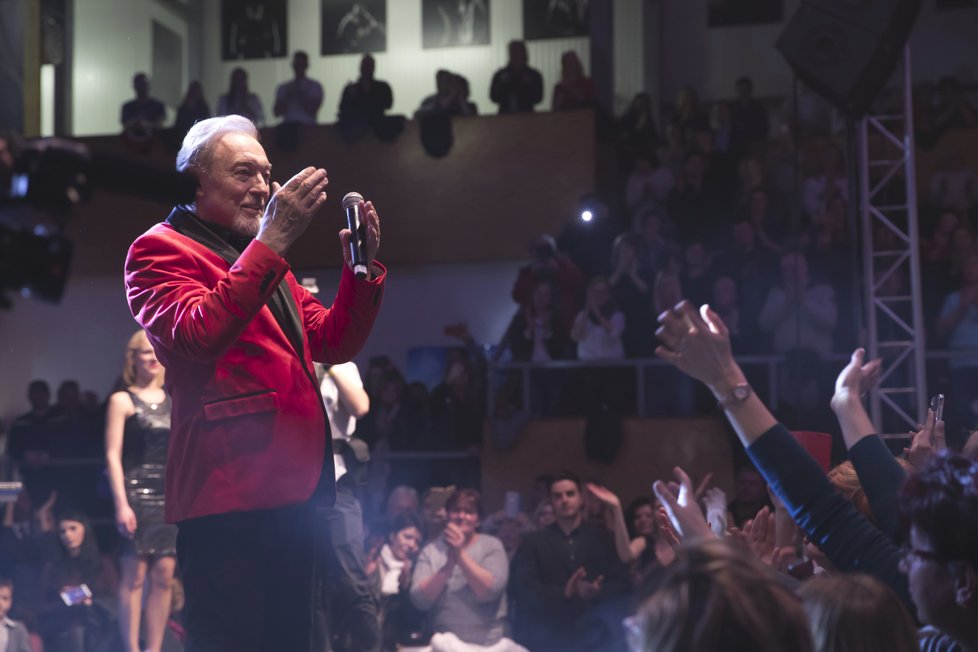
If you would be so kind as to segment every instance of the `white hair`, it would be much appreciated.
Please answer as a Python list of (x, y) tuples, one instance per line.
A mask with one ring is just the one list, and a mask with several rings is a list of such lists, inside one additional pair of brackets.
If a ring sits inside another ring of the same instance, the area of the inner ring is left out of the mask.
[(238, 115), (228, 115), (205, 119), (194, 124), (187, 133), (183, 140), (182, 146), (176, 157), (176, 170), (184, 172), (193, 167), (199, 167), (207, 163), (211, 155), (213, 146), (224, 135), (230, 133), (243, 133), (259, 139), (259, 133), (253, 122), (248, 118)]

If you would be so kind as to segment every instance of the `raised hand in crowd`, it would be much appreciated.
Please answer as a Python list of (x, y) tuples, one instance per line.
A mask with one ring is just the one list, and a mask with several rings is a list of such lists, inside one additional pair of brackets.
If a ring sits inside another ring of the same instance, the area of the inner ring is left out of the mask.
[(928, 409), (925, 424), (916, 431), (911, 431), (912, 438), (910, 446), (903, 451), (906, 458), (915, 467), (922, 465), (931, 455), (947, 448), (945, 436), (945, 424), (943, 420), (937, 420), (934, 410)]
[[(706, 520), (712, 531), (717, 537), (722, 537), (727, 529), (727, 507), (728, 503), (726, 494), (720, 487), (711, 487), (704, 492), (702, 501), (706, 511)], [(707, 477), (711, 477), (710, 473)]]
[(38, 509), (36, 515), (39, 531), (46, 533), (55, 531), (55, 520), (53, 511), (57, 498), (57, 491), (51, 491), (48, 498)]
[(857, 348), (853, 353), (849, 363), (840, 373), (836, 380), (834, 393), (831, 402), (834, 409), (836, 405), (841, 406), (850, 401), (861, 401), (862, 396), (878, 383), (882, 370), (882, 359), (877, 359), (865, 362), (865, 349)]
[(678, 482), (678, 489), (671, 487), (661, 480), (656, 481), (653, 485), (653, 490), (667, 512), (670, 521), (677, 533), (685, 540), (701, 537), (709, 538), (714, 536), (696, 499), (691, 479), (678, 465), (674, 470), (674, 474)]
[(776, 529), (774, 512), (770, 510), (768, 506), (763, 506), (755, 517), (745, 522), (742, 528), (733, 527), (728, 531), (730, 535), (745, 542), (759, 560), (766, 564), (771, 565), (773, 560), (776, 547), (775, 542)]

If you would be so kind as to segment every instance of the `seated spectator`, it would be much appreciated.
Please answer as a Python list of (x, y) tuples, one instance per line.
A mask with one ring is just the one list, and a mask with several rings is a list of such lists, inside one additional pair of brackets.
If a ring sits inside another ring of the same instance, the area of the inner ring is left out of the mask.
[(689, 151), (684, 140), (682, 130), (675, 124), (670, 122), (665, 125), (663, 135), (664, 144), (655, 151), (661, 164), (672, 170), (677, 175), (677, 179), (681, 174), (686, 156)]
[(731, 106), (731, 128), (732, 132), (731, 145), (732, 153), (739, 158), (750, 151), (755, 145), (764, 141), (768, 138), (770, 129), (767, 111), (762, 104), (753, 97), (753, 83), (750, 77), (745, 76), (739, 78), (736, 82), (736, 99)]
[[(972, 251), (962, 270), (961, 287), (946, 297), (936, 324), (936, 332), (946, 343), (947, 348), (953, 351), (970, 351), (978, 349), (978, 253)], [(971, 429), (976, 423), (977, 414), (972, 406), (978, 374), (978, 356), (958, 353), (949, 360), (951, 388), (947, 405), (949, 420), (955, 427), (950, 431), (951, 439), (956, 440), (961, 428)]]
[(639, 227), (636, 231), (640, 237), (639, 244), (639, 268), (654, 276), (665, 263), (667, 256), (678, 251), (678, 246), (669, 238), (668, 230), (671, 225), (660, 210), (651, 209), (644, 212), (639, 221)]
[(352, 136), (358, 136), (370, 129), (376, 132), (382, 125), (385, 111), (391, 108), (393, 100), (391, 88), (388, 83), (374, 78), (375, 68), (375, 60), (370, 54), (364, 54), (360, 64), (360, 76), (356, 81), (348, 83), (344, 88), (339, 105), (338, 118), (340, 128)]
[(710, 114), (710, 131), (712, 135), (711, 149), (727, 157), (733, 162), (737, 161), (736, 153), (732, 151), (731, 146), (733, 138), (733, 126), (731, 120), (731, 111), (729, 103), (720, 101), (713, 104)]
[(620, 500), (616, 494), (604, 487), (591, 483), (587, 483), (588, 494), (595, 499), (596, 503), (604, 506), (604, 518), (610, 522), (615, 538), (616, 549), (619, 559), (630, 567), (630, 575), (633, 585), (638, 587), (657, 568), (667, 565), (675, 559), (675, 553), (670, 544), (662, 537), (657, 536), (654, 504), (648, 497), (640, 497), (631, 503), (627, 511), (623, 511)]
[(538, 530), (547, 527), (555, 522), (556, 518), (553, 503), (548, 499), (543, 499), (538, 505), (533, 514), (533, 526)]
[(774, 507), (767, 492), (767, 486), (763, 477), (751, 463), (744, 463), (737, 470), (735, 480), (735, 491), (733, 500), (728, 505), (727, 523), (731, 526), (742, 528), (745, 522), (753, 518), (762, 508), (767, 507), (773, 511)]
[(506, 640), (498, 649), (515, 651), (524, 649), (505, 639), (506, 598), (505, 593), (509, 577), (509, 563), (502, 543), (494, 537), (477, 532), (482, 516), (481, 495), (474, 489), (459, 489), (446, 502), (448, 521), (443, 535), (425, 546), (418, 558), (410, 590), (411, 601), (418, 608), (427, 612), (434, 635), (431, 642), (433, 652), (452, 651), (459, 642), (488, 647)]
[(629, 619), (629, 633), (635, 650), (646, 652), (677, 652), (688, 651), (737, 652), (748, 650), (755, 652), (807, 652), (813, 650), (806, 617), (799, 599), (771, 569), (735, 543), (710, 539), (679, 549), (676, 561), (667, 568), (656, 583), (650, 597), (640, 606), (636, 617)]
[(121, 120), (124, 135), (128, 141), (138, 145), (148, 143), (162, 126), (165, 119), (165, 107), (163, 103), (149, 95), (150, 86), (148, 77), (145, 73), (139, 72), (133, 78), (133, 88), (136, 94), (135, 98), (123, 104), (121, 112)]
[(426, 489), (422, 498), (421, 508), (423, 543), (428, 543), (440, 537), (444, 531), (448, 518), (446, 507), (447, 501), (456, 490), (454, 485), (443, 487), (430, 487)]
[[(40, 616), (41, 631), (46, 648), (60, 652), (87, 652), (114, 633), (105, 608), (97, 599), (106, 598), (100, 578), (102, 562), (97, 542), (87, 517), (79, 512), (68, 512), (58, 517), (57, 542), (52, 544), (42, 575), (43, 606)], [(61, 597), (61, 593), (69, 593), (74, 597), (70, 605)], [(83, 593), (86, 587), (91, 595)]]
[(447, 361), (443, 381), (433, 389), (430, 398), (432, 450), (467, 452), (471, 457), (453, 460), (446, 464), (436, 466), (429, 464), (429, 484), (471, 486), (478, 484), (479, 474), (478, 452), (482, 444), (483, 424), (486, 414), (485, 404), (484, 361), (481, 357), (474, 361), (463, 348), (450, 351)]
[(626, 206), (633, 217), (634, 230), (639, 230), (640, 226), (634, 218), (638, 217), (646, 211), (664, 208), (667, 204), (669, 196), (676, 183), (676, 177), (670, 168), (660, 165), (653, 154), (637, 154), (634, 160), (634, 168), (627, 178), (625, 196)]
[(564, 52), (561, 58), (561, 79), (554, 87), (552, 105), (552, 110), (556, 111), (571, 110), (589, 108), (595, 105), (595, 93), (592, 79), (584, 74), (583, 66), (576, 52), (571, 50)]
[(585, 283), (585, 278), (582, 272), (567, 255), (558, 251), (557, 244), (553, 237), (547, 234), (542, 234), (533, 238), (527, 246), (531, 261), (520, 268), (512, 290), (512, 297), (515, 302), (525, 308), (532, 304), (535, 289), (539, 281), (544, 280), (554, 282), (556, 291), (554, 298), (559, 314), (559, 320), (563, 332), (569, 332), (582, 301)]
[(321, 84), (307, 76), (309, 61), (307, 53), (298, 50), (293, 55), (292, 66), (294, 78), (279, 85), (276, 90), (276, 100), (273, 108), (274, 116), (282, 118), (283, 123), (294, 123), (312, 125), (317, 124), (317, 113), (324, 99), (323, 89)]
[(217, 116), (236, 114), (246, 117), (258, 126), (263, 126), (265, 118), (261, 102), (257, 95), (249, 91), (248, 84), (248, 75), (244, 68), (237, 67), (231, 71), (229, 91), (219, 97), (217, 108)]
[(569, 333), (565, 331), (560, 319), (560, 313), (556, 304), (554, 283), (547, 280), (539, 280), (533, 291), (533, 299), (529, 306), (521, 306), (513, 317), (502, 340), (500, 348), (510, 350), (513, 361), (528, 362), (539, 362), (571, 358), (571, 351)]
[(173, 128), (175, 142), (179, 144), (192, 126), (197, 122), (211, 117), (210, 108), (204, 96), (201, 83), (195, 80), (189, 85), (182, 102), (178, 108), (175, 122)]
[(814, 645), (813, 652), (835, 652), (839, 650), (858, 650), (862, 652), (914, 652), (921, 649), (918, 645), (916, 629), (913, 620), (892, 589), (870, 576), (863, 574), (822, 574), (802, 584), (799, 591), (809, 623)]
[(2, 652), (33, 652), (30, 635), (24, 624), (13, 620), (8, 617), (13, 604), (13, 596), (14, 584), (10, 579), (0, 576), (0, 630), (0, 642), (4, 643)]
[(575, 475), (566, 472), (555, 475), (551, 484), (551, 499), (555, 508), (557, 522), (527, 536), (512, 563), (512, 595), (516, 603), (515, 640), (534, 652), (573, 652), (600, 649), (617, 649), (622, 645), (620, 624), (624, 609), (623, 600), (629, 585), (626, 569), (618, 557), (612, 533), (605, 529), (598, 529), (584, 522), (584, 499), (581, 482)]
[(657, 315), (677, 304), (683, 299), (683, 290), (681, 285), (680, 274), (682, 267), (680, 255), (676, 252), (671, 252), (666, 258), (656, 276), (653, 291), (653, 299), (654, 313)]
[(760, 350), (759, 333), (756, 321), (756, 314), (745, 311), (740, 304), (738, 287), (736, 282), (728, 276), (717, 276), (714, 282), (710, 305), (729, 327), (734, 352), (755, 352)]
[(716, 268), (719, 274), (731, 277), (737, 285), (740, 302), (744, 309), (756, 318), (764, 304), (777, 267), (777, 257), (771, 250), (762, 244), (752, 223), (747, 218), (734, 223), (732, 227), (732, 242), (722, 250), (717, 259)]
[(788, 253), (781, 257), (781, 285), (772, 288), (758, 318), (759, 329), (772, 335), (772, 348), (774, 352), (783, 353), (795, 348), (806, 348), (823, 355), (831, 353), (833, 348), (833, 333), (837, 317), (837, 309), (832, 288), (826, 285), (810, 285), (807, 261), (802, 253)]
[(524, 537), (534, 529), (529, 517), (523, 511), (512, 515), (503, 509), (492, 514), (485, 521), (482, 528), (485, 533), (496, 537), (501, 541), (506, 552), (508, 559), (512, 559), (518, 551)]
[(692, 134), (699, 129), (709, 129), (709, 119), (707, 113), (700, 103), (697, 92), (691, 86), (684, 86), (677, 93), (675, 105), (675, 111), (671, 121), (679, 130), (683, 141), (687, 146), (692, 144)]
[(970, 103), (962, 90), (960, 82), (956, 78), (948, 76), (938, 80), (937, 96), (934, 109), (935, 113), (934, 128), (938, 138), (949, 130), (960, 128), (968, 128), (978, 125), (978, 109)]
[(651, 156), (654, 152), (659, 140), (652, 104), (651, 96), (644, 91), (635, 95), (625, 112), (619, 120), (619, 126), (622, 140), (627, 152), (633, 155)]
[(749, 193), (745, 208), (744, 219), (750, 222), (753, 227), (755, 235), (760, 245), (773, 254), (780, 254), (785, 234), (787, 230), (785, 221), (773, 213), (773, 208), (770, 204), (767, 191), (760, 187), (755, 187)]
[(29, 494), (23, 489), (17, 496), (16, 500), (5, 505), (3, 523), (0, 529), (0, 576), (8, 578), (18, 586), (18, 599), (17, 618), (34, 623), (41, 601), (40, 586), (43, 567), (46, 561), (45, 543), (55, 528), (53, 509), (56, 498), (55, 492), (34, 511)]
[(967, 165), (962, 151), (955, 151), (945, 156), (931, 176), (930, 186), (929, 190), (931, 203), (940, 209), (954, 211), (960, 214), (965, 215), (978, 204), (978, 170)]
[(613, 272), (609, 278), (614, 300), (620, 308), (625, 320), (625, 326), (622, 337), (625, 355), (630, 358), (646, 357), (652, 354), (652, 338), (654, 317), (651, 313), (653, 279), (651, 270), (641, 267), (638, 254), (639, 240), (637, 236), (630, 234), (623, 234), (615, 240), (612, 255)]
[(804, 213), (812, 221), (826, 212), (826, 207), (830, 199), (837, 195), (848, 201), (848, 178), (846, 174), (845, 162), (841, 149), (835, 145), (827, 145), (823, 151), (820, 171), (804, 179), (802, 189), (802, 197)]
[(750, 192), (755, 188), (763, 188), (769, 191), (769, 186), (763, 163), (759, 158), (749, 156), (740, 160), (737, 166), (737, 176), (739, 181), (734, 200), (739, 205), (746, 206), (750, 196)]
[(707, 159), (703, 154), (693, 151), (686, 155), (683, 165), (682, 173), (668, 200), (668, 210), (677, 227), (677, 239), (682, 243), (698, 240), (712, 242), (720, 237), (717, 227), (719, 209), (716, 197), (706, 183)]
[(954, 211), (943, 211), (939, 216), (933, 231), (930, 236), (926, 238), (923, 244), (923, 260), (925, 264), (938, 266), (950, 263), (951, 259), (951, 244), (953, 233), (960, 223), (959, 215)]
[(14, 419), (9, 432), (6, 452), (12, 461), (16, 464), (32, 503), (38, 505), (44, 502), (56, 487), (57, 473), (48, 467), (48, 463), (52, 456), (61, 419), (53, 411), (50, 404), (51, 392), (48, 383), (42, 380), (34, 380), (29, 385), (27, 394), (31, 407), (30, 411)]
[(684, 298), (688, 299), (696, 305), (701, 305), (710, 301), (713, 295), (713, 286), (716, 276), (714, 269), (712, 256), (702, 241), (692, 241), (685, 247), (683, 268), (680, 277), (682, 285)]
[(728, 205), (732, 202), (736, 192), (737, 178), (736, 160), (727, 152), (717, 149), (715, 145), (716, 135), (710, 126), (693, 129), (689, 143), (690, 148), (703, 156), (705, 161), (704, 178), (704, 184), (717, 203), (724, 206)]
[(380, 588), (380, 610), (382, 641), (381, 649), (385, 652), (396, 650), (398, 645), (406, 645), (419, 642), (415, 639), (420, 629), (416, 613), (409, 601), (409, 593), (414, 566), (421, 544), (421, 522), (415, 512), (401, 512), (390, 524), (387, 538), (376, 559), (367, 565), (368, 573), (377, 577)]
[(588, 284), (585, 308), (578, 314), (570, 331), (571, 339), (577, 343), (577, 359), (584, 360), (619, 359), (624, 358), (624, 348), (622, 338), (625, 328), (625, 317), (613, 298), (608, 280), (603, 277), (596, 277)]
[(952, 233), (951, 239), (950, 264), (949, 274), (951, 282), (960, 282), (963, 277), (963, 271), (972, 255), (978, 247), (978, 237), (970, 225), (965, 222), (957, 226)]
[(468, 101), (468, 83), (462, 77), (442, 68), (436, 72), (436, 93), (425, 98), (414, 114), (417, 119), (436, 116), (461, 116), (476, 115), (475, 105)]
[(491, 83), (490, 92), (490, 99), (499, 106), (499, 113), (534, 112), (534, 106), (543, 100), (543, 79), (541, 73), (528, 65), (528, 57), (525, 42), (513, 39), (508, 46), (508, 64), (494, 73)]

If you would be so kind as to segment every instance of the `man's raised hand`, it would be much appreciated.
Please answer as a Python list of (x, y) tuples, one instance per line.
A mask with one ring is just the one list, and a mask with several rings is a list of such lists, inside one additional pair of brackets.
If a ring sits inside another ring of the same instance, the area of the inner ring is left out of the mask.
[(328, 184), (326, 170), (308, 167), (295, 175), (283, 186), (273, 182), (271, 189), (272, 194), (261, 221), (257, 238), (281, 256), (285, 255), (291, 245), (299, 238), (327, 197), (325, 190)]

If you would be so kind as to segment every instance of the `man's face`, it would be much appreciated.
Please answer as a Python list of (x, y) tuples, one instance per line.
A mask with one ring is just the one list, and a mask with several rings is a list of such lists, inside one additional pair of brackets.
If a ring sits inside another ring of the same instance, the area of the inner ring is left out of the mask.
[(59, 387), (58, 394), (58, 405), (63, 408), (72, 409), (79, 407), (80, 403), (80, 391), (77, 383), (69, 382), (65, 382)]
[(580, 515), (583, 505), (583, 498), (581, 493), (577, 484), (571, 480), (561, 480), (554, 483), (551, 487), (551, 501), (554, 506), (557, 518), (567, 520), (574, 519)]
[(133, 82), (133, 87), (138, 97), (145, 97), (149, 91), (149, 83), (146, 75), (140, 74), (134, 77)]
[(12, 605), (12, 590), (10, 586), (0, 587), (0, 622), (7, 616)]
[(199, 173), (200, 186), (197, 193), (196, 210), (201, 218), (229, 229), (236, 235), (256, 237), (270, 193), (269, 182), (271, 166), (261, 145), (252, 136), (242, 133), (230, 133), (221, 137), (215, 146), (210, 162)]
[(51, 397), (49, 389), (45, 386), (38, 386), (36, 387), (31, 387), (29, 391), (28, 397), (33, 409), (38, 410), (46, 409), (49, 406)]
[(304, 76), (308, 68), (308, 60), (307, 56), (296, 54), (293, 59), (292, 66), (293, 70), (297, 77), (300, 77)]
[(372, 79), (375, 72), (375, 62), (372, 56), (367, 55), (362, 58), (360, 68), (360, 74), (365, 79)]

